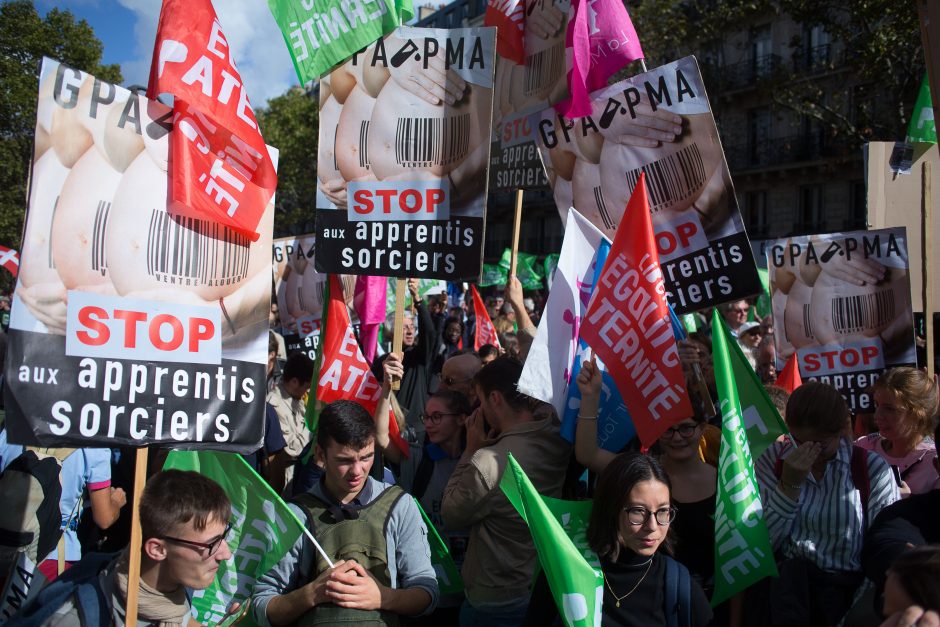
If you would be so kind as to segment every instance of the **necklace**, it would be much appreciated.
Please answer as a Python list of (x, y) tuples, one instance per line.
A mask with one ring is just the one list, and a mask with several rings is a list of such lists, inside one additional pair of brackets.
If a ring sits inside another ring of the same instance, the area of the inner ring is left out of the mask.
[(646, 571), (644, 573), (632, 589), (622, 596), (618, 597), (612, 588), (604, 573), (604, 581), (612, 595), (616, 600), (615, 607), (619, 608), (622, 600), (630, 596), (639, 586), (645, 578), (650, 570), (653, 558), (648, 559)]

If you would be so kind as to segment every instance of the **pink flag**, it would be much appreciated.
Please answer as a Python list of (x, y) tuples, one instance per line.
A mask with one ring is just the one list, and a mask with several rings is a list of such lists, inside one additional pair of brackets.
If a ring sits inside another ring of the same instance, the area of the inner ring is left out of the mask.
[(634, 60), (643, 58), (643, 52), (626, 8), (621, 0), (572, 0), (573, 18), (569, 20), (566, 36), (566, 48), (569, 61), (568, 79), (570, 98), (555, 106), (560, 115), (570, 118), (584, 117), (591, 114), (590, 92), (605, 87), (610, 76)]
[(360, 321), (360, 341), (365, 359), (370, 363), (374, 360), (378, 339), (378, 332), (381, 324), (386, 320), (386, 297), (387, 281), (386, 277), (357, 275), (353, 304)]

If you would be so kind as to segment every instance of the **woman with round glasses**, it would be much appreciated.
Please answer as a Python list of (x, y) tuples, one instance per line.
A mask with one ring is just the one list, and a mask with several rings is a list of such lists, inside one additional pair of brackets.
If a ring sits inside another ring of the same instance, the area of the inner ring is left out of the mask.
[[(673, 527), (673, 536), (676, 540), (676, 558), (686, 566), (705, 588), (714, 576), (714, 546), (713, 519), (716, 504), (717, 470), (703, 461), (699, 453), (699, 446), (705, 427), (703, 419), (692, 417), (666, 430), (657, 443), (660, 453), (659, 460), (675, 487), (672, 493), (673, 500), (683, 513), (681, 521)], [(577, 460), (595, 472), (602, 472), (617, 456), (613, 453), (602, 449), (597, 445), (596, 430), (596, 417), (598, 413), (602, 380), (601, 374), (593, 359), (584, 363), (577, 379), (581, 398), (576, 440)]]
[[(384, 362), (383, 391), (375, 413), (376, 441), (386, 459), (398, 468), (398, 481), (402, 488), (417, 499), (439, 534), (446, 542), (456, 565), (460, 569), (468, 543), (469, 530), (445, 531), (441, 514), (444, 489), (465, 448), (466, 438), (464, 424), (471, 410), (469, 401), (465, 395), (455, 391), (442, 389), (429, 396), (421, 416), (425, 430), (424, 444), (411, 444), (408, 458), (391, 442), (389, 434), (389, 416), (391, 381), (396, 377), (400, 380), (404, 370), (399, 356), (392, 352)], [(408, 624), (423, 625), (456, 624), (459, 608), (464, 599), (462, 594), (442, 595), (434, 613), (424, 619)]]
[(713, 617), (705, 595), (684, 566), (667, 555), (671, 551), (669, 531), (677, 512), (671, 501), (670, 480), (658, 462), (651, 457), (637, 453), (626, 453), (614, 457), (601, 474), (597, 483), (587, 537), (590, 546), (601, 560), (604, 582), (602, 614), (602, 625), (653, 627), (671, 624), (708, 625)]

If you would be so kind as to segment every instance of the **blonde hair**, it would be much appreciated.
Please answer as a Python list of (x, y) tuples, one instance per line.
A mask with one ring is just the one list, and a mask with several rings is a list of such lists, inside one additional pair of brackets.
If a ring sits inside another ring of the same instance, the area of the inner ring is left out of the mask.
[(912, 367), (897, 367), (886, 371), (872, 386), (872, 392), (881, 390), (892, 394), (901, 408), (911, 416), (912, 421), (910, 425), (914, 433), (921, 436), (929, 436), (934, 432), (940, 397), (934, 380), (923, 371)]

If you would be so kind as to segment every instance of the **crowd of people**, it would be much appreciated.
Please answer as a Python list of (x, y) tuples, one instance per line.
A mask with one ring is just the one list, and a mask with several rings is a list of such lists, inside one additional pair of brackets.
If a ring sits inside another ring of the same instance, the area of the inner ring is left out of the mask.
[[(306, 354), (287, 354), (272, 311), (265, 438), (262, 448), (246, 458), (312, 532), (320, 547), (304, 536), (252, 587), (249, 612), (258, 625), (450, 625), (490, 627), (561, 624), (527, 525), (498, 486), (510, 453), (543, 497), (594, 500), (586, 539), (603, 568), (602, 625), (657, 626), (940, 625), (940, 465), (937, 455), (939, 387), (922, 369), (889, 369), (874, 383), (874, 416), (853, 416), (838, 389), (810, 380), (790, 393), (777, 387), (772, 320), (754, 315), (754, 302), (743, 300), (723, 305), (719, 311), (784, 418), (788, 431), (754, 462), (765, 519), (779, 573), (714, 607), (709, 603), (715, 584), (715, 517), (721, 420), (711, 357), (711, 332), (705, 315), (678, 351), (696, 412), (669, 428), (648, 452), (632, 441), (620, 452), (598, 446), (597, 419), (602, 393), (602, 374), (592, 359), (584, 363), (574, 382), (582, 396), (573, 444), (560, 436), (560, 420), (552, 406), (521, 393), (517, 387), (537, 326), (540, 294), (527, 295), (514, 277), (504, 289), (485, 294), (486, 309), (499, 334), (499, 346), (474, 347), (474, 310), (442, 293), (422, 297), (414, 280), (407, 283), (415, 310), (406, 314), (399, 353), (386, 346), (372, 366), (383, 390), (373, 414), (354, 401), (335, 401), (321, 410), (315, 434), (303, 419), (315, 369)], [(86, 509), (95, 528), (106, 530), (128, 515), (127, 494), (111, 480), (122, 472), (121, 451), (81, 448), (63, 457), (60, 510), (66, 541), (63, 561), (54, 549), (38, 566), (49, 584), (9, 622), (10, 626), (123, 624), (128, 581), (128, 549), (102, 560), (97, 552), (104, 546), (120, 549), (126, 535), (101, 531), (86, 539), (75, 533)], [(189, 591), (208, 587), (220, 563), (229, 559), (230, 504), (218, 485), (195, 473), (164, 471), (151, 475), (139, 504), (142, 530), (139, 625), (188, 624)], [(462, 575), (464, 591), (443, 593), (430, 554), (428, 533), (440, 535)], [(6, 469), (25, 449), (9, 444), (0, 430), (0, 468)], [(394, 419), (408, 450), (392, 438)], [(434, 528), (424, 526), (418, 504)]]

